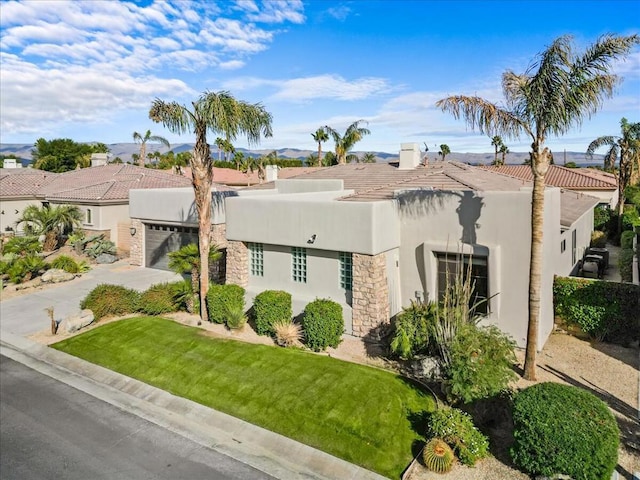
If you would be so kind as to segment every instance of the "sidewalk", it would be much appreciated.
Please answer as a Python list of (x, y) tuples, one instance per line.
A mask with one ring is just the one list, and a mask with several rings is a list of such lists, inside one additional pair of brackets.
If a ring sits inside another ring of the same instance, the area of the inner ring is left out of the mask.
[(173, 273), (137, 267), (117, 262), (121, 265), (102, 266), (70, 282), (0, 302), (0, 353), (27, 366), (102, 400), (242, 462), (277, 478), (288, 479), (328, 480), (332, 479), (381, 480), (386, 478), (298, 442), (133, 379), (24, 338), (26, 335), (40, 331), (49, 324), (44, 308), (54, 305), (56, 318), (74, 313), (79, 309), (79, 302), (92, 288), (101, 283), (116, 283), (140, 290), (145, 289), (152, 284), (177, 279)]

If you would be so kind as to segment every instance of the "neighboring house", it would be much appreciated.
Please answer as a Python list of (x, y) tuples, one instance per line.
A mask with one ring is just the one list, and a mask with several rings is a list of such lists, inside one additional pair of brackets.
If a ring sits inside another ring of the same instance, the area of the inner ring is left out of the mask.
[(167, 172), (139, 167), (126, 164), (112, 164), (75, 170), (63, 173), (54, 173), (31, 169), (0, 170), (0, 203), (2, 207), (2, 230), (6, 231), (7, 227), (15, 228), (15, 222), (27, 205), (60, 204), (76, 205), (82, 213), (81, 228), (88, 233), (102, 233), (122, 250), (128, 251), (130, 242), (129, 191), (134, 189), (184, 187), (191, 185), (190, 180)]
[[(448, 267), (455, 266), (457, 255), (464, 254), (463, 263), (470, 264), (478, 298), (486, 298), (487, 321), (496, 324), (521, 346), (526, 343), (532, 186), (529, 182), (468, 165), (451, 162), (432, 162), (427, 166), (421, 165), (418, 144), (403, 145), (396, 164), (352, 164), (340, 165), (234, 192), (215, 194), (212, 236), (226, 248), (226, 282), (244, 286), (249, 301), (266, 288), (291, 292), (296, 316), (314, 298), (330, 298), (343, 306), (347, 333), (363, 337), (376, 337), (394, 315), (414, 301), (434, 301), (442, 296)], [(554, 274), (567, 275), (573, 272), (589, 244), (596, 198), (551, 187), (545, 190), (545, 233), (540, 332), (538, 344), (541, 348), (553, 327), (552, 283)], [(148, 223), (197, 226), (193, 208), (193, 191), (132, 191), (131, 215), (144, 232)]]
[[(611, 208), (615, 208), (618, 200), (618, 193), (617, 180), (615, 175), (600, 170), (589, 168), (568, 168), (557, 165), (550, 165), (545, 178), (546, 185), (567, 189), (595, 197), (600, 198), (600, 204), (607, 205)], [(530, 165), (503, 165), (501, 166), (482, 166), (486, 169), (529, 181), (533, 181), (533, 176)]]
[[(310, 172), (320, 170), (327, 167), (279, 167), (275, 165), (265, 165), (265, 178), (261, 180), (258, 175), (257, 171), (245, 173), (240, 170), (229, 168), (225, 168), (213, 167), (213, 180), (218, 184), (239, 187), (245, 187), (275, 180), (295, 177)], [(190, 179), (191, 171), (190, 167), (182, 167), (180, 173)]]

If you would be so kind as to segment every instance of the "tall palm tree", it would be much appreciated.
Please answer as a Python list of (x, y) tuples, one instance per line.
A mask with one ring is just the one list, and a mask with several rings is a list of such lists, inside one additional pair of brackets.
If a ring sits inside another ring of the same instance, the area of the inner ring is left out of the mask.
[(506, 155), (508, 153), (510, 153), (509, 149), (506, 145), (502, 144), (500, 147), (501, 160), (499, 164), (500, 165), (505, 165)]
[(217, 148), (218, 154), (218, 161), (221, 161), (222, 159), (222, 153), (225, 140), (223, 138), (219, 137), (217, 137), (215, 141), (215, 144)]
[(363, 163), (376, 163), (376, 156), (375, 154), (371, 152), (366, 152), (368, 153), (364, 153), (359, 161)]
[(629, 123), (626, 118), (622, 118), (620, 123), (621, 127), (621, 136), (600, 136), (589, 144), (586, 154), (589, 159), (593, 158), (593, 153), (598, 149), (604, 146), (610, 147), (604, 157), (605, 170), (615, 172), (615, 164), (619, 156), (618, 181), (618, 202), (616, 208), (618, 215), (618, 234), (620, 234), (622, 227), (622, 217), (624, 212), (625, 196), (625, 190), (630, 183), (634, 171), (640, 170), (640, 123)]
[(363, 120), (357, 120), (348, 127), (343, 135), (341, 135), (335, 130), (327, 125), (323, 128), (333, 137), (335, 144), (335, 155), (338, 161), (338, 164), (343, 164), (347, 163), (347, 158), (349, 150), (366, 135), (370, 134), (370, 130), (359, 125), (362, 123), (368, 123)]
[(440, 147), (439, 155), (443, 156), (442, 157), (442, 161), (445, 161), (447, 155), (450, 154), (450, 149), (448, 145), (446, 144), (441, 144)]
[(525, 133), (532, 141), (530, 156), (533, 177), (530, 268), (529, 285), (529, 312), (524, 371), (524, 379), (535, 380), (540, 308), (542, 261), (545, 177), (550, 164), (550, 150), (543, 145), (549, 135), (562, 135), (597, 111), (605, 98), (611, 97), (619, 78), (610, 72), (612, 62), (627, 55), (633, 46), (640, 41), (639, 35), (621, 36), (606, 35), (600, 38), (580, 55), (574, 53), (571, 36), (561, 36), (537, 56), (537, 60), (522, 75), (509, 71), (503, 73), (502, 84), (506, 106), (498, 105), (476, 96), (453, 96), (439, 100), (436, 105), (444, 111), (450, 112), (455, 118), (463, 118), (471, 128), (477, 128), (481, 133), (516, 138)]
[(329, 136), (325, 127), (319, 127), (316, 132), (311, 134), (313, 138), (318, 144), (318, 154), (317, 158), (318, 166), (322, 166), (322, 143), (329, 140)]
[(69, 232), (75, 227), (80, 225), (82, 218), (82, 214), (78, 206), (66, 205), (51, 206), (46, 203), (44, 206), (30, 205), (26, 207), (15, 224), (25, 224), (25, 230), (36, 235), (44, 235), (43, 251), (52, 251), (56, 249), (59, 244), (62, 235)]
[(261, 136), (272, 136), (272, 117), (261, 104), (252, 104), (237, 100), (227, 91), (213, 92), (205, 91), (189, 108), (176, 102), (165, 102), (159, 99), (154, 100), (150, 109), (149, 116), (153, 121), (161, 123), (173, 133), (180, 134), (194, 132), (196, 139), (193, 154), (190, 160), (195, 199), (199, 220), (199, 245), (201, 269), (200, 274), (200, 283), (201, 321), (207, 321), (206, 295), (209, 283), (208, 259), (210, 248), (211, 214), (212, 197), (211, 190), (213, 179), (213, 162), (210, 155), (210, 147), (207, 141), (207, 131), (222, 133), (232, 141), (240, 134), (245, 134), (250, 145), (259, 143)]
[(150, 141), (154, 142), (158, 142), (164, 145), (168, 148), (170, 148), (170, 144), (167, 139), (161, 136), (156, 135), (152, 135), (150, 130), (147, 130), (144, 136), (137, 132), (133, 133), (133, 141), (140, 144), (140, 150), (138, 158), (138, 164), (141, 168), (145, 166), (146, 154), (146, 144)]
[(496, 135), (492, 137), (491, 141), (491, 145), (494, 146), (495, 151), (494, 156), (494, 160), (493, 165), (498, 165), (498, 155), (499, 151), (503, 144), (503, 140), (502, 139), (499, 135)]

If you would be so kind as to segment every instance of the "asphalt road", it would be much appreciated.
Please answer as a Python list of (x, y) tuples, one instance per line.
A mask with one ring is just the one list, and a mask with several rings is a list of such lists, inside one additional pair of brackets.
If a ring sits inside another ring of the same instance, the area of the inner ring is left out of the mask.
[(0, 355), (0, 480), (18, 479), (113, 480), (121, 479), (134, 480), (157, 479), (186, 480), (269, 479), (274, 478), (244, 464), (95, 398)]

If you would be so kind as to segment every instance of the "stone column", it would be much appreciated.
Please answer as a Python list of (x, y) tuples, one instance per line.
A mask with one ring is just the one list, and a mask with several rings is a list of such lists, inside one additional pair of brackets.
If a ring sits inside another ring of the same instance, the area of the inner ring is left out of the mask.
[(211, 243), (216, 245), (220, 250), (227, 248), (226, 229), (226, 223), (220, 224), (212, 224), (211, 227), (210, 239)]
[[(131, 219), (131, 227), (135, 228), (136, 232), (130, 239), (130, 264), (137, 266), (144, 266), (143, 248), (144, 238), (144, 225), (140, 219)], [(126, 232), (129, 236), (130, 232)]]
[(248, 286), (249, 272), (249, 250), (246, 244), (240, 241), (227, 241), (227, 257), (226, 280), (226, 284), (235, 284), (244, 287)]
[(389, 291), (386, 270), (386, 258), (384, 253), (373, 256), (353, 253), (352, 317), (353, 321), (353, 333), (356, 336), (362, 337), (372, 334), (375, 338), (378, 327), (389, 323)]

